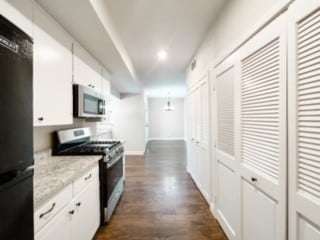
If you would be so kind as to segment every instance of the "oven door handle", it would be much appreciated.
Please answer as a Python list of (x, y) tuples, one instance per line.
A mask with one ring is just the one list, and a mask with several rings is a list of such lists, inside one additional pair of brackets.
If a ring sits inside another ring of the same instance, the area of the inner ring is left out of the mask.
[(116, 164), (123, 156), (123, 154), (121, 154), (117, 156), (117, 158), (108, 162), (107, 163), (107, 168), (109, 168)]

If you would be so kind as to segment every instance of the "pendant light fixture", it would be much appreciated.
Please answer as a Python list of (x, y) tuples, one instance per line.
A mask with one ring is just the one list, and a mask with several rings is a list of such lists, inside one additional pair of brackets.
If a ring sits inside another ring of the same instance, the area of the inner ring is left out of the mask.
[(173, 111), (174, 110), (174, 106), (171, 105), (170, 98), (170, 93), (168, 92), (167, 104), (164, 108), (165, 111)]

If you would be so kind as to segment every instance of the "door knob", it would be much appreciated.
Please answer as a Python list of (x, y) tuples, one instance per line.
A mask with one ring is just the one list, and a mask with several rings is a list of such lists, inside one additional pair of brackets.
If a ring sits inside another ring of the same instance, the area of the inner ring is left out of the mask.
[(257, 178), (253, 177), (251, 177), (251, 181), (253, 182), (257, 182), (259, 180)]
[(68, 214), (72, 215), (76, 212), (73, 210), (72, 210), (68, 212), (70, 213)]

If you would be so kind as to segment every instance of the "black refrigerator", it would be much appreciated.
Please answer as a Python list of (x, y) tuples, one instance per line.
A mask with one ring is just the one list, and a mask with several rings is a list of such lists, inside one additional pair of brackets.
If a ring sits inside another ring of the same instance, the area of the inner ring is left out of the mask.
[(33, 171), (32, 167), (34, 163), (33, 156), (33, 43), (31, 38), (26, 34), (2, 16), (0, 14), (0, 240), (31, 240), (34, 238), (33, 215)]

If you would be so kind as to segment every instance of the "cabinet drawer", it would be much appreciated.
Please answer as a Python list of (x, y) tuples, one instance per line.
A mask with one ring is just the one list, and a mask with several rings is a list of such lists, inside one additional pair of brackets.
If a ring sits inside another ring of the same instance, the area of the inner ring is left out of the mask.
[(83, 190), (91, 181), (99, 176), (99, 169), (98, 165), (88, 171), (84, 174), (78, 179), (73, 183), (73, 196), (75, 196)]
[(46, 203), (37, 210), (36, 211), (34, 215), (35, 233), (36, 233), (43, 227), (66, 205), (71, 201), (72, 197), (72, 186), (70, 183), (70, 185), (63, 189), (63, 190), (53, 197)]

